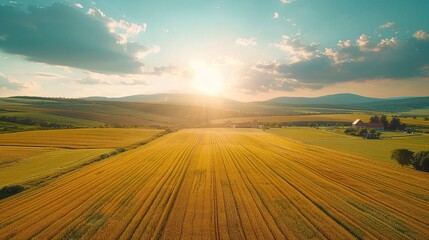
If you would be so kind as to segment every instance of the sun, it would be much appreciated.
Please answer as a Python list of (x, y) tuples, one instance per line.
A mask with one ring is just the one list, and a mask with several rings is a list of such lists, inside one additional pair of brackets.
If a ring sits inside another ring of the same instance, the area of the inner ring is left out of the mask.
[(202, 62), (198, 62), (196, 63), (192, 63), (191, 66), (194, 70), (193, 82), (195, 90), (203, 94), (208, 95), (219, 95), (223, 91), (224, 87), (224, 80), (222, 75), (220, 71), (214, 67)]

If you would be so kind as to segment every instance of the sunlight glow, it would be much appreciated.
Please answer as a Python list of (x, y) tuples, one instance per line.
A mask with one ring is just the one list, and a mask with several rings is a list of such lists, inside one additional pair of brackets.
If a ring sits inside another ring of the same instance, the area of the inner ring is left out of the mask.
[(218, 69), (203, 62), (191, 62), (191, 66), (194, 70), (193, 82), (195, 90), (201, 93), (208, 95), (218, 95), (223, 91), (224, 87), (224, 81), (223, 77), (221, 73)]

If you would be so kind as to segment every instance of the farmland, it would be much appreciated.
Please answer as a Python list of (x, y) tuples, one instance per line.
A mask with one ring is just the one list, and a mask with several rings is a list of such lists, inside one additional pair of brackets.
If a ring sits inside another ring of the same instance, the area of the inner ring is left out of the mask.
[(285, 116), (268, 116), (248, 117), (230, 118), (213, 120), (212, 123), (219, 124), (229, 120), (235, 123), (249, 122), (250, 121), (256, 120), (259, 122), (309, 122), (313, 121), (315, 122), (319, 121), (332, 122), (352, 122), (356, 119), (361, 119), (364, 121), (368, 121), (371, 115), (365, 114), (353, 113), (355, 114), (313, 114)]
[(425, 239), (429, 234), (429, 180), (427, 174), (387, 163), (291, 140), (257, 130), (245, 129), (187, 129), (166, 136), (143, 146), (90, 165), (60, 177), (46, 186), (30, 190), (0, 201), (0, 238), (71, 239), (101, 239), (112, 238), (159, 239), (200, 238), (223, 239), (313, 239), (348, 239), (355, 238), (382, 239)]
[[(228, 118), (212, 120), (211, 123), (216, 124), (221, 124), (230, 121), (233, 123), (237, 123), (250, 122), (255, 120), (261, 123), (289, 123), (306, 122), (304, 123), (313, 122), (326, 122), (335, 123), (333, 122), (347, 123), (350, 125), (354, 120), (358, 119), (362, 120), (367, 123), (374, 114), (364, 113), (356, 113), (338, 114), (334, 113), (330, 114), (312, 114), (300, 115), (269, 116), (262, 116), (244, 117)], [(416, 118), (406, 117), (401, 117), (400, 120), (404, 123), (411, 126), (429, 127), (429, 122), (422, 117)], [(376, 113), (376, 115), (381, 116), (383, 113)], [(390, 119), (390, 114), (386, 114)]]
[(428, 150), (429, 136), (428, 134), (419, 134), (415, 135), (398, 132), (382, 132), (382, 140), (365, 140), (360, 137), (339, 134), (332, 131), (323, 130), (305, 127), (290, 127), (285, 129), (274, 128), (267, 131), (271, 133), (280, 136), (296, 140), (307, 144), (311, 144), (336, 150), (369, 158), (385, 161), (391, 161), (390, 156), (392, 150), (398, 148), (405, 148), (414, 151), (421, 151)]
[(103, 154), (107, 153), (118, 147), (126, 147), (149, 138), (160, 132), (160, 130), (144, 129), (71, 129), (69, 130), (60, 130), (38, 131), (25, 132), (4, 134), (0, 134), (0, 188), (7, 185), (20, 184), (31, 184), (36, 181), (49, 176), (54, 176), (61, 172), (66, 171), (80, 165), (91, 161)]

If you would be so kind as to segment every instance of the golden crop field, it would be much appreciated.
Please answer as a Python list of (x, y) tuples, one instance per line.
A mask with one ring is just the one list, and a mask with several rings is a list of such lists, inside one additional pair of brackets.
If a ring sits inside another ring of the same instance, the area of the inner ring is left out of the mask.
[(429, 174), (392, 164), (368, 159), (286, 139), (257, 130), (243, 129), (189, 129), (170, 134), (148, 144), (65, 175), (41, 188), (27, 191), (0, 201), (0, 239), (197, 239), (419, 239), (426, 239), (429, 234)]
[(14, 133), (0, 134), (0, 146), (34, 146), (51, 147), (74, 148), (110, 148), (129, 145), (153, 136), (162, 131), (161, 130), (153, 129), (139, 129), (109, 128), (89, 128), (87, 129), (75, 129), (31, 131)]
[(4, 134), (0, 134), (0, 187), (17, 184), (30, 185), (48, 176), (54, 176), (61, 172), (66, 171), (82, 164), (92, 161), (97, 158), (102, 154), (109, 153), (117, 147), (125, 147), (153, 137), (160, 132), (160, 130), (146, 129), (69, 129), (65, 130), (37, 131)]

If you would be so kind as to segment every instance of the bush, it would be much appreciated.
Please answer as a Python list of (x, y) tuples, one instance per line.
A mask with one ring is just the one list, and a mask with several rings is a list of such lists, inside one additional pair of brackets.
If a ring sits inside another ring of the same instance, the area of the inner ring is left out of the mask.
[(356, 135), (361, 136), (362, 136), (367, 133), (368, 133), (368, 130), (366, 129), (359, 129), (356, 134)]
[(126, 149), (124, 148), (116, 148), (116, 152), (121, 153), (126, 151)]
[(420, 170), (427, 172), (429, 172), (429, 151), (420, 151), (415, 154), (412, 160), (412, 164), (415, 169)]
[(351, 128), (346, 128), (344, 131), (345, 134), (351, 135), (355, 134), (356, 130), (357, 129)]
[(400, 164), (403, 166), (411, 165), (414, 153), (411, 151), (407, 149), (393, 149), (391, 155), (391, 159), (395, 160)]
[(0, 199), (6, 198), (13, 195), (23, 191), (25, 190), (25, 187), (18, 185), (10, 185), (12, 186), (7, 186), (3, 187), (0, 191)]

